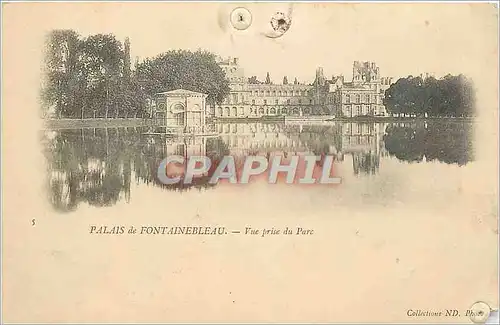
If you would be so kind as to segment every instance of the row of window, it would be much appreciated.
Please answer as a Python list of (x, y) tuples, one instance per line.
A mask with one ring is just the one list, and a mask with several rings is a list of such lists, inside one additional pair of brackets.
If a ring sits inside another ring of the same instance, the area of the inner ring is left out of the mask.
[[(344, 98), (344, 103), (371, 103), (376, 104), (377, 102), (377, 95), (372, 94), (372, 95), (368, 94), (364, 95), (358, 94), (346, 94)], [(336, 103), (340, 103), (341, 97), (337, 94), (333, 96), (329, 96), (327, 100), (330, 104)]]
[(279, 91), (273, 90), (274, 91), (266, 90), (268, 91), (260, 90), (256, 90), (254, 91), (250, 91), (250, 95), (253, 96), (259, 97), (270, 96), (275, 96), (273, 97), (280, 96), (308, 96), (309, 94), (307, 90), (288, 90), (290, 91), (282, 90), (284, 91), (278, 90)]
[(358, 81), (361, 80), (369, 81), (378, 80), (378, 75), (375, 73), (371, 73), (373, 74), (364, 74), (362, 75), (356, 74), (353, 79)]
[(350, 107), (345, 107), (344, 114), (344, 115), (351, 116), (362, 115), (366, 115), (371, 114), (369, 115), (377, 114), (377, 112), (376, 110), (372, 110), (370, 111), (369, 107), (363, 107), (359, 105), (357, 105), (352, 108)]
[[(313, 104), (313, 100), (312, 99), (308, 99), (303, 101), (302, 99), (298, 99), (297, 102), (297, 104)], [(285, 104), (290, 105), (291, 103), (291, 99), (287, 99), (281, 104)], [(268, 105), (268, 102), (265, 98), (262, 102), (263, 105)], [(279, 105), (279, 100), (277, 99), (274, 100), (274, 105)], [(254, 105), (256, 104), (256, 100), (254, 98), (252, 101), (252, 105)]]
[[(268, 101), (267, 99), (259, 100), (252, 99), (251, 102), (252, 105), (258, 105), (260, 104), (265, 105), (272, 104), (273, 101), (271, 100)], [(231, 101), (229, 98), (225, 100), (225, 104), (244, 104), (243, 97), (239, 102), (237, 97), (233, 97)], [(313, 105), (313, 99), (302, 99), (300, 98), (295, 101), (295, 103), (300, 105), (305, 104)], [(282, 100), (281, 105), (291, 105), (292, 103), (291, 99), (287, 99), (283, 101)], [(279, 99), (275, 99), (273, 104), (276, 105), (280, 105), (280, 101)]]
[[(267, 109), (260, 107), (262, 108), (250, 108), (249, 113), (254, 115), (261, 114), (259, 115), (268, 114), (275, 115), (286, 114), (290, 113), (291, 114), (299, 114), (300, 112), (299, 108), (293, 108), (289, 109), (285, 108), (276, 108), (272, 107)], [(244, 108), (242, 107), (239, 108), (235, 107), (230, 108), (228, 107), (223, 108), (219, 106), (218, 111), (218, 116), (231, 116), (244, 115)], [(309, 108), (303, 109), (303, 114), (309, 114)]]

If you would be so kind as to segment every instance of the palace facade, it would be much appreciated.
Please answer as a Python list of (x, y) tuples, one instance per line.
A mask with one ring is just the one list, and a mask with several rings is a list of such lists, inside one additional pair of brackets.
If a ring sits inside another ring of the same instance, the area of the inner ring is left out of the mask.
[(355, 61), (353, 65), (353, 77), (351, 82), (345, 82), (343, 76), (334, 77), (328, 84), (328, 89), (326, 97), (327, 105), (337, 116), (349, 117), (362, 116), (386, 116), (386, 111), (383, 102), (385, 90), (389, 88), (392, 82), (392, 78), (382, 77), (380, 75), (379, 67), (373, 62), (363, 62)]
[(208, 115), (218, 118), (251, 118), (281, 116), (327, 115), (351, 117), (365, 115), (386, 115), (383, 103), (384, 92), (391, 84), (391, 79), (380, 77), (379, 67), (373, 62), (353, 62), (353, 81), (345, 82), (343, 76), (334, 77), (329, 80), (325, 78), (322, 67), (316, 70), (316, 78), (312, 84), (303, 84), (296, 82), (289, 84), (274, 84), (269, 81), (250, 83), (239, 63), (237, 58), (229, 58), (224, 60), (219, 58), (219, 66), (223, 69), (230, 84), (231, 92), (222, 104), (210, 107)]
[(225, 60), (219, 60), (219, 64), (225, 73), (230, 83), (231, 92), (222, 104), (211, 108), (210, 114), (218, 118), (247, 118), (267, 116), (298, 115), (309, 114), (313, 113), (314, 103), (312, 96), (314, 86), (295, 83), (291, 84), (249, 83), (247, 78), (244, 73), (243, 69), (239, 66), (237, 58), (230, 58)]

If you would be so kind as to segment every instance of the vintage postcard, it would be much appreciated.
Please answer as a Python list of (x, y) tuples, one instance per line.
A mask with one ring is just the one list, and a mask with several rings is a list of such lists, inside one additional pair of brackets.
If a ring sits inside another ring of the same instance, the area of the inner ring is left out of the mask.
[(2, 323), (68, 323), (285, 322), (486, 323), (498, 321), (498, 7), (496, 3), (242, 2), (2, 2)]

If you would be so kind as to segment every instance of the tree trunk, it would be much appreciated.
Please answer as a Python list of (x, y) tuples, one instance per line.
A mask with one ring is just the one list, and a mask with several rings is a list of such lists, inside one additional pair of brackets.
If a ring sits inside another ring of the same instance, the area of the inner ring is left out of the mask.
[(106, 79), (106, 97), (105, 102), (106, 100), (105, 107), (105, 117), (107, 120), (108, 116), (109, 107), (108, 103), (109, 95), (108, 82)]

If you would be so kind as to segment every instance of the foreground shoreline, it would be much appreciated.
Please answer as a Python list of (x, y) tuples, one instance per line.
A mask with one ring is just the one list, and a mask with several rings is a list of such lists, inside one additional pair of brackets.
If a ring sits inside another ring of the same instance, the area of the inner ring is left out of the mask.
[[(436, 117), (425, 118), (419, 117), (364, 117), (342, 118), (336, 118), (315, 116), (306, 118), (296, 117), (289, 117), (291, 118), (279, 117), (247, 118), (212, 118), (210, 121), (222, 123), (250, 123), (254, 122), (267, 123), (283, 123), (290, 122), (301, 123), (299, 122), (310, 123), (319, 122), (324, 123), (343, 122), (366, 123), (392, 123), (437, 121), (452, 122), (474, 122), (475, 118), (458, 118)], [(151, 119), (133, 118), (114, 118), (110, 119), (100, 118), (92, 119), (44, 119), (44, 129), (68, 129), (91, 128), (126, 127), (135, 127), (158, 126)]]

